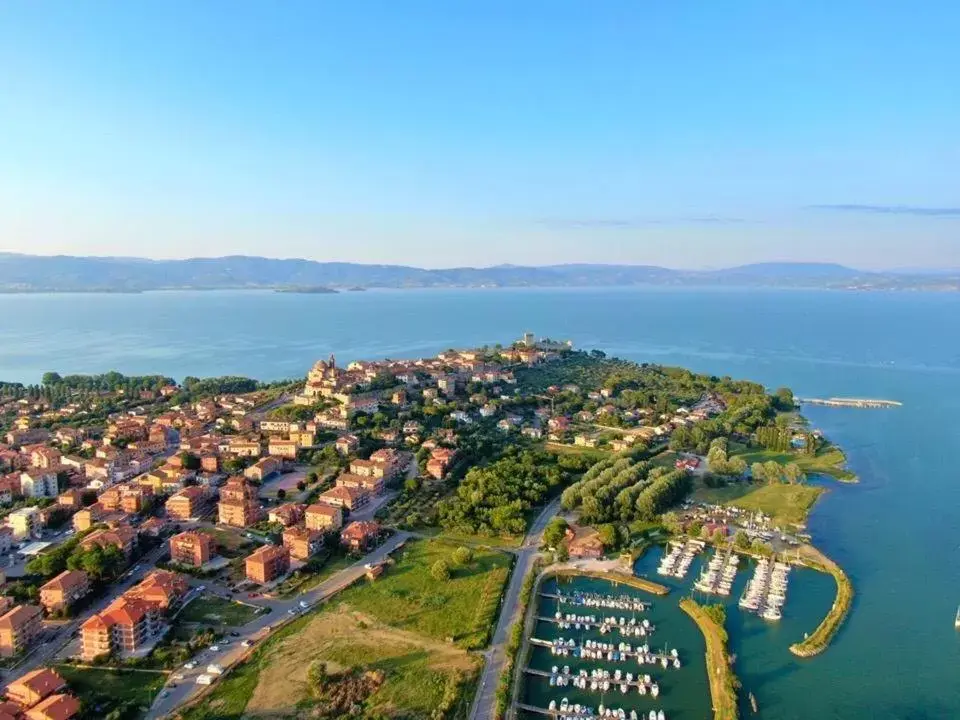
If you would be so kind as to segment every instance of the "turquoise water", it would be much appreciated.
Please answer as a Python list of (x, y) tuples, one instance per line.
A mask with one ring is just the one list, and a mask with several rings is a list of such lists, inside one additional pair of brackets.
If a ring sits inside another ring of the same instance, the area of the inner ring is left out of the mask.
[(243, 373), (267, 379), (302, 375), (313, 361), (333, 351), (342, 359), (421, 355), (454, 346), (501, 342), (531, 330), (638, 360), (684, 365), (696, 370), (755, 379), (772, 386), (789, 385), (801, 396), (871, 396), (903, 401), (902, 409), (880, 411), (810, 408), (807, 416), (846, 448), (861, 485), (833, 486), (817, 506), (809, 525), (817, 544), (847, 569), (858, 593), (850, 619), (826, 654), (803, 662), (792, 657), (786, 649), (808, 616), (813, 621), (828, 591), (793, 582), (782, 628), (753, 627), (750, 617), (732, 631), (738, 673), (757, 698), (763, 716), (774, 718), (960, 718), (960, 634), (952, 628), (960, 593), (960, 488), (956, 458), (960, 430), (960, 295), (631, 288), (584, 290), (446, 290), (297, 295), (256, 292), (190, 292), (113, 295), (0, 296), (0, 379), (36, 382), (44, 370), (67, 372), (160, 372), (175, 376)]

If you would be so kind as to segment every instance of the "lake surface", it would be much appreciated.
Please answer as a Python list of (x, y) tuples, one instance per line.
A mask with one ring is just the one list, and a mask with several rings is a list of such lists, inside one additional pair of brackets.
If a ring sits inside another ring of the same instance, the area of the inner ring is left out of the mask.
[(732, 609), (729, 614), (738, 675), (768, 718), (960, 718), (960, 634), (952, 626), (960, 595), (960, 481), (956, 458), (960, 437), (960, 295), (632, 288), (628, 289), (375, 291), (332, 295), (302, 295), (261, 292), (176, 292), (135, 295), (0, 295), (0, 379), (38, 382), (43, 371), (162, 373), (181, 379), (186, 375), (244, 374), (266, 379), (302, 376), (314, 360), (335, 351), (339, 359), (420, 356), (450, 347), (506, 342), (527, 329), (632, 359), (687, 366), (695, 370), (757, 380), (770, 386), (789, 385), (799, 396), (864, 396), (900, 400), (905, 406), (894, 410), (807, 408), (808, 417), (845, 448), (862, 482), (854, 486), (832, 485), (813, 513), (809, 527), (818, 546), (846, 568), (858, 592), (851, 617), (827, 652), (811, 660), (796, 660), (786, 649), (807, 626), (812, 630), (826, 596), (822, 587), (793, 578), (782, 624), (776, 629)]

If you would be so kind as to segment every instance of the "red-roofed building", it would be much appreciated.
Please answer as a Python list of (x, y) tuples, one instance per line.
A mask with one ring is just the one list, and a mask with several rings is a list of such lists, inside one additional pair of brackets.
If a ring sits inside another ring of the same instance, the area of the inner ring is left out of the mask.
[(26, 649), (33, 641), (41, 630), (42, 611), (38, 606), (30, 605), (18, 605), (0, 617), (0, 656), (11, 657)]
[(66, 688), (66, 683), (62, 677), (52, 669), (46, 668), (40, 668), (26, 674), (6, 687), (4, 693), (6, 698), (22, 707), (31, 707), (52, 695)]
[(376, 545), (379, 538), (381, 528), (377, 522), (371, 521), (355, 521), (348, 524), (341, 533), (341, 544), (352, 552), (364, 552)]
[(88, 593), (90, 589), (89, 581), (86, 573), (79, 570), (65, 570), (40, 587), (40, 601), (45, 610), (49, 613), (65, 610)]
[(26, 720), (69, 720), (79, 714), (81, 706), (77, 698), (70, 694), (64, 693), (51, 696), (26, 712)]
[(370, 494), (366, 491), (355, 488), (350, 488), (341, 486), (337, 486), (323, 493), (318, 498), (318, 502), (339, 507), (345, 508), (351, 511), (364, 506), (370, 501)]

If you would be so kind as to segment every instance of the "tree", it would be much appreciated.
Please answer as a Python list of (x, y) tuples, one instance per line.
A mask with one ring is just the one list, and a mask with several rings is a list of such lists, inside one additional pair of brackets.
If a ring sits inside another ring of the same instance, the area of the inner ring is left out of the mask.
[(712, 541), (717, 544), (722, 544), (726, 539), (726, 534), (723, 529), (718, 528), (714, 532), (711, 537)]
[(750, 545), (750, 540), (746, 533), (742, 530), (738, 530), (735, 534), (733, 540), (734, 545), (737, 549), (744, 550), (748, 549)]
[(793, 393), (789, 388), (783, 387), (776, 389), (774, 397), (778, 409), (785, 411), (791, 411), (795, 410), (795, 399)]
[(566, 562), (569, 558), (569, 552), (567, 544), (564, 542), (557, 547), (556, 556), (557, 561), (562, 562)]
[(296, 486), (298, 490), (298, 491), (302, 492), (306, 489), (307, 485), (303, 480), (299, 480), (301, 481), (298, 481)]
[(750, 467), (752, 477), (754, 482), (761, 483), (766, 482), (767, 478), (766, 475), (766, 471), (763, 463), (755, 462)]
[(617, 547), (619, 543), (619, 536), (616, 526), (610, 523), (601, 525), (597, 528), (598, 532), (598, 537), (606, 549), (613, 549)]
[(461, 566), (466, 565), (472, 562), (474, 556), (473, 552), (470, 548), (461, 546), (454, 551), (452, 555), (452, 561), (456, 564)]
[(183, 468), (187, 470), (199, 470), (201, 467), (201, 462), (199, 457), (187, 451), (183, 451), (179, 455)]
[(736, 456), (728, 460), (727, 465), (727, 474), (735, 476), (742, 477), (746, 472), (748, 467), (746, 462), (741, 456)]
[(452, 575), (448, 564), (445, 560), (437, 560), (431, 568), (431, 576), (436, 580), (442, 582), (448, 581)]
[(763, 464), (766, 477), (769, 483), (776, 483), (781, 481), (783, 472), (782, 466), (778, 463), (774, 461), (768, 461)]
[(277, 491), (276, 496), (279, 501), (283, 501), (286, 497), (286, 490), (283, 488), (279, 488)]
[(783, 467), (783, 474), (787, 481), (792, 484), (802, 483), (805, 479), (805, 474), (796, 463), (789, 463)]
[(568, 526), (567, 522), (561, 517), (554, 517), (548, 524), (544, 530), (543, 535), (543, 544), (548, 547), (558, 547), (562, 542), (565, 536)]

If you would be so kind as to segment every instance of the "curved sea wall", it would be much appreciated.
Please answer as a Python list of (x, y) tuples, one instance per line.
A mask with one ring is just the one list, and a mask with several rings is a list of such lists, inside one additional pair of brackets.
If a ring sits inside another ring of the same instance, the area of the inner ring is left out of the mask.
[(852, 605), (854, 594), (852, 583), (841, 567), (817, 550), (808, 546), (804, 550), (806, 555), (805, 562), (809, 566), (833, 576), (837, 585), (837, 592), (833, 605), (819, 626), (801, 642), (791, 645), (789, 650), (795, 655), (801, 657), (812, 657), (824, 651), (828, 646), (846, 618)]

